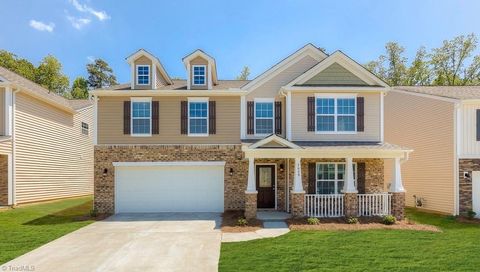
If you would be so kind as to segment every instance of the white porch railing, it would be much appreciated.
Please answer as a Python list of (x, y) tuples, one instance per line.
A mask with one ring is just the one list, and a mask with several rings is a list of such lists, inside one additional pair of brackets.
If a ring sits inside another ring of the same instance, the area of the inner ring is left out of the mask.
[(304, 209), (306, 217), (340, 217), (344, 216), (344, 199), (343, 194), (306, 194), (305, 197), (305, 205)]
[(358, 194), (358, 216), (382, 216), (390, 214), (391, 200), (391, 195), (387, 193), (380, 194)]

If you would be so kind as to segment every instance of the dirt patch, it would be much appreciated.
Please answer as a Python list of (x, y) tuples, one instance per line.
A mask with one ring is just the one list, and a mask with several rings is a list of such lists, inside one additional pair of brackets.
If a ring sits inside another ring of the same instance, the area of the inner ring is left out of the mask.
[(456, 218), (457, 222), (463, 223), (476, 224), (480, 224), (480, 219), (478, 218), (471, 218), (460, 216)]
[(253, 232), (262, 228), (263, 228), (263, 224), (261, 220), (256, 219), (252, 219), (248, 220), (248, 224), (245, 226), (239, 226), (237, 223), (239, 218), (244, 218), (244, 211), (225, 211), (222, 216), (222, 223), (221, 228), (222, 232), (229, 232), (233, 233), (246, 232)]
[(309, 225), (306, 218), (298, 218), (294, 219), (288, 219), (287, 222), (288, 225), (291, 230), (321, 230), (354, 231), (363, 230), (382, 229), (405, 230), (427, 231), (434, 232), (442, 232), (438, 227), (429, 225), (417, 224), (409, 220), (399, 221), (392, 225), (385, 225), (381, 222), (381, 218), (359, 218), (359, 224), (346, 224), (344, 218), (330, 218), (320, 219), (320, 224), (316, 225)]
[(98, 215), (94, 217), (89, 215), (79, 216), (75, 218), (75, 221), (87, 221), (91, 220), (96, 221), (101, 221), (111, 216), (113, 214), (98, 214)]

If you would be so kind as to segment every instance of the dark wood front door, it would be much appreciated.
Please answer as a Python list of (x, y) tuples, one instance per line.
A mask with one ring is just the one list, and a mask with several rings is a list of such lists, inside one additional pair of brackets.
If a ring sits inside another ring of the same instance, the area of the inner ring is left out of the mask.
[(257, 208), (275, 208), (275, 165), (256, 165), (256, 185), (258, 193), (257, 202)]

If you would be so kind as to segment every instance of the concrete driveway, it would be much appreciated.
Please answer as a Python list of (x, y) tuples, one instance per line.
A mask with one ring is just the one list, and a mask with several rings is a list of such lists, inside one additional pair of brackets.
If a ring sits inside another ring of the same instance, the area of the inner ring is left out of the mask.
[(210, 213), (164, 213), (160, 214), (122, 214), (113, 216), (103, 221), (97, 222), (62, 237), (24, 255), (0, 267), (4, 271), (19, 271), (14, 269), (20, 267), (34, 267), (36, 272), (41, 271), (217, 271), (220, 251), (221, 236), (220, 227), (221, 219), (220, 214)]

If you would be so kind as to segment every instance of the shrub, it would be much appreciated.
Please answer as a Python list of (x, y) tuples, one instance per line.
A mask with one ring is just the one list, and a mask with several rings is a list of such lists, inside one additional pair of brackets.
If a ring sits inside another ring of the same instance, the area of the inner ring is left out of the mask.
[(307, 223), (310, 225), (317, 225), (321, 222), (320, 221), (319, 219), (314, 217), (311, 217), (307, 219)]
[(240, 226), (246, 226), (248, 225), (248, 221), (244, 218), (239, 218), (237, 221), (237, 225)]
[(348, 224), (358, 224), (359, 221), (357, 217), (348, 217), (346, 221)]
[(90, 210), (90, 217), (97, 217), (98, 216), (98, 212), (97, 209), (94, 208)]
[(476, 215), (476, 212), (472, 211), (474, 210), (469, 210), (467, 213), (467, 218), (470, 219), (474, 219)]
[(383, 217), (383, 224), (388, 225), (392, 225), (396, 222), (396, 218), (392, 215), (387, 215)]

